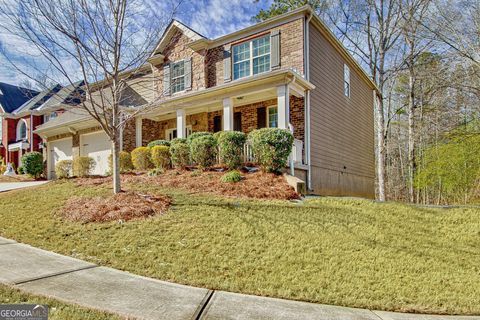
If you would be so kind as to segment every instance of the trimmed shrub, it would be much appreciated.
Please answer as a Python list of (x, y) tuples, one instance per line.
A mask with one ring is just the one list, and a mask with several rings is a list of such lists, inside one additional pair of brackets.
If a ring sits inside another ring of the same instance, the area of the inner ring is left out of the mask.
[(73, 161), (71, 160), (60, 160), (55, 166), (55, 170), (56, 178), (59, 179), (64, 179), (68, 178), (72, 175), (72, 171)]
[(187, 139), (183, 138), (174, 138), (174, 139), (170, 141), (170, 146), (172, 146), (172, 145), (180, 143), (187, 144)]
[[(133, 170), (133, 166), (131, 157), (130, 153), (125, 151), (121, 151), (119, 154), (119, 161), (120, 173), (124, 173), (129, 172)], [(109, 168), (111, 173), (113, 173), (113, 157), (112, 153), (109, 157)]]
[(193, 133), (187, 137), (187, 143), (190, 144), (191, 144), (192, 141), (200, 137), (207, 136), (212, 136), (212, 133), (208, 132), (195, 132)]
[(242, 180), (242, 176), (240, 172), (237, 170), (233, 170), (224, 174), (221, 178), (221, 182), (228, 183), (234, 183), (238, 182)]
[(145, 171), (153, 167), (150, 158), (150, 149), (147, 147), (136, 147), (131, 153), (131, 158), (133, 166), (136, 170)]
[(238, 168), (242, 162), (242, 153), (244, 145), (246, 141), (246, 136), (243, 132), (235, 131), (223, 131), (216, 135), (216, 139), (219, 147), (219, 151), (220, 161), (224, 164), (231, 170)]
[(174, 139), (171, 143), (170, 149), (170, 153), (172, 164), (175, 168), (181, 169), (185, 169), (185, 167), (189, 165), (190, 159), (190, 149), (185, 139)]
[(19, 173), (23, 174), (27, 174), (32, 177), (36, 179), (40, 178), (43, 172), (43, 156), (41, 153), (37, 152), (31, 152), (22, 156), (21, 160), (22, 164), (22, 168), (21, 173), (19, 169)]
[(151, 148), (155, 146), (165, 146), (169, 147), (170, 146), (170, 142), (166, 140), (156, 140), (149, 142), (147, 145), (147, 147)]
[(251, 145), (256, 158), (264, 171), (278, 173), (287, 166), (288, 158), (291, 152), (294, 139), (293, 135), (288, 130), (276, 128), (262, 128), (264, 129), (253, 130), (248, 136), (248, 140)]
[(21, 175), (27, 174), (24, 172), (24, 170), (23, 166), (19, 166), (17, 170), (17, 173)]
[(82, 156), (84, 157), (78, 157), (73, 160), (73, 166), (72, 164), (73, 171), (73, 175), (77, 177), (86, 177), (90, 175), (92, 171), (96, 164), (94, 159), (90, 157)]
[(164, 145), (158, 145), (152, 147), (150, 153), (150, 157), (153, 164), (157, 169), (167, 169), (170, 165), (170, 154), (169, 147)]
[(192, 160), (201, 168), (204, 169), (209, 167), (215, 164), (217, 152), (217, 143), (215, 139), (212, 134), (197, 137), (190, 142), (190, 152)]

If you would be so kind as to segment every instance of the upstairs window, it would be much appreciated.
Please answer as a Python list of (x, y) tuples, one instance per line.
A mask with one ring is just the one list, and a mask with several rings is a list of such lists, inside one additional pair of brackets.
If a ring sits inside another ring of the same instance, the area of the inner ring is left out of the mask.
[(344, 94), (346, 97), (350, 97), (350, 71), (349, 67), (345, 64), (344, 65)]
[(270, 71), (270, 34), (256, 39), (233, 46), (233, 76), (234, 80), (253, 75), (259, 74), (265, 72)]
[(171, 78), (172, 83), (171, 88), (172, 86), (172, 93), (180, 92), (185, 90), (185, 62), (186, 61), (182, 60), (175, 63), (173, 63), (172, 68), (171, 74), (172, 80)]
[(17, 141), (27, 140), (27, 128), (26, 121), (22, 119), (18, 121), (17, 128)]

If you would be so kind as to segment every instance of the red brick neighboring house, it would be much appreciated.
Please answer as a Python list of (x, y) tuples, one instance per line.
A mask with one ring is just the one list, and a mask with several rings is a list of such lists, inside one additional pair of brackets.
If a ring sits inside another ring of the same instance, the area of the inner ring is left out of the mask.
[(25, 153), (35, 151), (43, 152), (43, 139), (35, 133), (36, 128), (63, 113), (65, 105), (77, 103), (77, 99), (73, 98), (73, 93), (79, 84), (72, 86), (63, 87), (58, 84), (41, 92), (26, 89), (2, 83), (0, 83), (0, 88), (4, 94), (1, 103), (0, 113), (1, 121), (1, 140), (0, 155), (4, 158), (7, 163), (12, 163), (17, 169), (21, 164), (21, 158)]

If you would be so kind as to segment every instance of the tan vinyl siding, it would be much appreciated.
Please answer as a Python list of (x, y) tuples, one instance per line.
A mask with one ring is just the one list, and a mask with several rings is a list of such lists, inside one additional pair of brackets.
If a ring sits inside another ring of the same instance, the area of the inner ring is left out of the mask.
[[(314, 25), (310, 23), (310, 80), (316, 87), (311, 93), (311, 148), (312, 186), (315, 193), (337, 195), (357, 195), (373, 197), (374, 193), (374, 129), (373, 106), (373, 92), (354, 67), (348, 64), (342, 56), (326, 39)], [(344, 66), (346, 62), (350, 69), (350, 97), (344, 96)]]

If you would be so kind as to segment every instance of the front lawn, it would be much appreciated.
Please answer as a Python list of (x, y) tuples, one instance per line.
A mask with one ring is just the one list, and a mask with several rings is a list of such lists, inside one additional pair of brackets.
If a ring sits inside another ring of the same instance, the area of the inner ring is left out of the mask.
[[(37, 188), (0, 194), (0, 235), (46, 249), (142, 275), (185, 284), (215, 289), (354, 307), (399, 311), (462, 314), (480, 314), (480, 209), (430, 209), (390, 203), (384, 204), (355, 199), (320, 198), (299, 203), (285, 201), (243, 200), (187, 193), (174, 188), (162, 189), (174, 202), (166, 214), (135, 221), (85, 224), (63, 221), (58, 211), (66, 200), (73, 196), (100, 196), (109, 193), (109, 185), (78, 186), (74, 181), (51, 183)], [(152, 183), (141, 182), (126, 187), (154, 194), (161, 188)]]
[(66, 319), (71, 320), (118, 320), (122, 319), (118, 316), (94, 310), (84, 308), (76, 305), (64, 303), (57, 300), (41, 296), (28, 294), (4, 285), (0, 285), (0, 304), (37, 304), (48, 305), (49, 309), (49, 315), (48, 319), (53, 320), (64, 320)]

